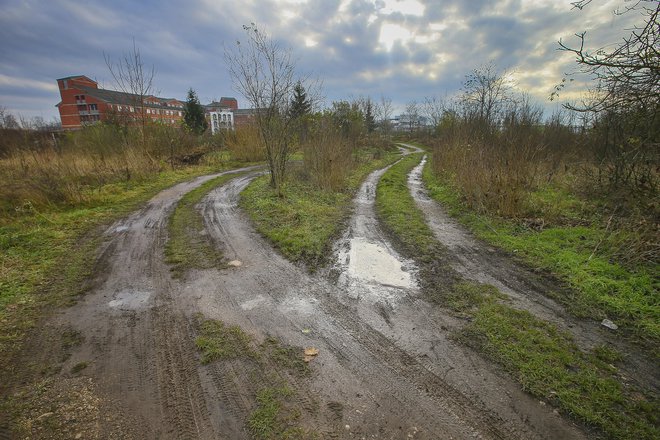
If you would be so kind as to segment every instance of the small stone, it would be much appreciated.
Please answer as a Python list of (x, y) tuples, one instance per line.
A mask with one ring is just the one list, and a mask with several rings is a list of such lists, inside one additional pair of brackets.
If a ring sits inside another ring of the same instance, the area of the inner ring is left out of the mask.
[(238, 260), (233, 260), (227, 263), (227, 265), (231, 267), (238, 267), (242, 266), (242, 262)]
[(539, 401), (539, 403), (541, 406), (545, 406), (547, 404), (543, 401)]
[(78, 433), (75, 435), (75, 439), (78, 440), (82, 438), (83, 434), (82, 433)]
[(612, 330), (617, 330), (618, 328), (618, 327), (615, 323), (608, 319), (603, 319), (602, 323), (600, 324)]
[(345, 429), (348, 430), (350, 430), (350, 425), (345, 425)]

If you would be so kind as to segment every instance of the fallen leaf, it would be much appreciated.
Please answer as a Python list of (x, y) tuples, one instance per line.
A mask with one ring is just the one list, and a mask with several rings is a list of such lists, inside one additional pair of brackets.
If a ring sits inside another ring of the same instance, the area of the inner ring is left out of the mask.
[(303, 353), (307, 356), (316, 356), (319, 354), (319, 350), (313, 347), (309, 348), (306, 348)]

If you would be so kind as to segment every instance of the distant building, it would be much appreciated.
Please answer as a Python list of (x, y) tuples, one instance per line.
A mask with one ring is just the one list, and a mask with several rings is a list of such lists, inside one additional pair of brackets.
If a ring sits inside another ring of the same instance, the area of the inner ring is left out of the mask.
[(223, 129), (228, 129), (233, 130), (235, 126), (234, 125), (234, 114), (231, 110), (225, 109), (221, 109), (219, 110), (214, 110), (207, 112), (207, 116), (209, 120), (209, 125), (211, 129), (212, 134), (216, 133)]
[(179, 124), (183, 117), (184, 102), (173, 98), (164, 98), (153, 96), (141, 96), (117, 91), (98, 88), (98, 83), (83, 75), (78, 75), (58, 79), (57, 81), (62, 101), (55, 106), (59, 109), (63, 130), (78, 129), (85, 125), (107, 120), (114, 117), (132, 120), (138, 120), (145, 116), (152, 121), (173, 125)]
[[(97, 82), (83, 75), (76, 75), (56, 80), (60, 91), (61, 101), (56, 105), (59, 111), (63, 129), (68, 130), (79, 129), (83, 126), (103, 121), (117, 120), (127, 122), (140, 121), (144, 116), (147, 120), (170, 125), (178, 125), (182, 124), (185, 102), (172, 98), (164, 98), (153, 96), (143, 96), (111, 90), (98, 88)], [(221, 99), (204, 106), (205, 111), (212, 133), (222, 129), (234, 129), (236, 125), (244, 125), (249, 123), (254, 113), (251, 109), (239, 109), (237, 98), (229, 97), (222, 97)]]

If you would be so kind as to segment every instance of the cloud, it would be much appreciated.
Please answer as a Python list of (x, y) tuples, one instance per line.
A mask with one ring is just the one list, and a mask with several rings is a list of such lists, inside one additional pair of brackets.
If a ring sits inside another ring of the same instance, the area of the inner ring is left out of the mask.
[[(220, 96), (234, 95), (223, 52), (245, 37), (242, 25), (254, 22), (285, 47), (291, 47), (300, 73), (321, 77), (329, 101), (358, 95), (389, 96), (400, 109), (409, 101), (455, 93), (469, 70), (492, 60), (502, 69), (510, 69), (519, 89), (528, 91), (543, 104), (553, 87), (575, 64), (569, 55), (557, 51), (557, 40), (569, 41), (575, 32), (586, 30), (590, 47), (595, 48), (617, 42), (639, 17), (629, 14), (618, 16), (611, 12), (624, 0), (595, 1), (584, 11), (571, 10), (570, 0), (470, 0), (243, 0), (240, 4), (213, 0), (191, 0), (185, 3), (169, 0), (148, 0), (137, 2), (130, 0), (76, 2), (72, 0), (4, 0), (0, 19), (0, 105), (34, 114), (57, 115), (53, 106), (60, 100), (54, 79), (74, 74), (84, 74), (96, 79), (105, 87), (113, 87), (104, 59), (104, 53), (116, 60), (132, 48), (134, 38), (146, 64), (156, 67), (155, 84), (162, 95), (183, 98), (188, 88), (193, 87), (204, 102)], [(246, 103), (238, 96), (241, 106)]]

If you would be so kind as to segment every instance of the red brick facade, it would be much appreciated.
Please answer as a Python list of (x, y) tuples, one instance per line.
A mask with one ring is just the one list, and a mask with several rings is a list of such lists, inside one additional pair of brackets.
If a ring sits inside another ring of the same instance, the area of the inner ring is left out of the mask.
[(79, 129), (84, 125), (115, 118), (126, 122), (130, 121), (147, 120), (168, 124), (179, 124), (183, 118), (183, 102), (175, 99), (161, 98), (153, 96), (143, 97), (136, 95), (98, 88), (98, 83), (83, 75), (62, 78), (57, 80), (61, 97), (61, 101), (57, 106), (59, 110), (63, 129)]
[[(174, 99), (151, 96), (142, 96), (110, 90), (98, 88), (98, 83), (83, 75), (57, 79), (61, 97), (61, 102), (57, 104), (61, 119), (63, 129), (68, 130), (80, 129), (84, 125), (91, 124), (101, 121), (115, 120), (125, 123), (132, 123), (145, 120), (174, 125), (180, 125), (183, 119), (184, 102)], [(223, 97), (219, 100), (204, 107), (207, 113), (223, 110), (233, 112), (236, 125), (243, 125), (251, 122), (251, 111), (246, 109), (238, 109), (238, 101), (232, 97)]]

